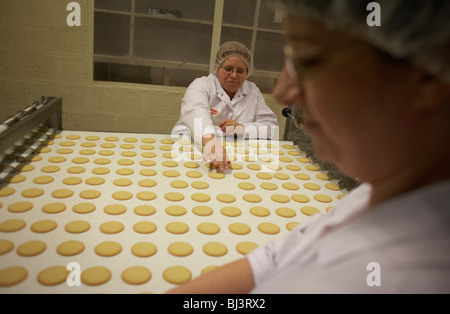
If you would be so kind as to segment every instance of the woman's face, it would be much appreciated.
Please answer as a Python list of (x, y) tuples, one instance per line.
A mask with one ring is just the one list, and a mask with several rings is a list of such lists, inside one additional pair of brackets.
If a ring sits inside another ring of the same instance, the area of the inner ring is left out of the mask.
[(242, 86), (246, 79), (247, 75), (247, 68), (245, 63), (240, 57), (231, 56), (224, 61), (217, 71), (217, 76), (219, 81), (221, 85), (230, 97), (231, 99), (238, 89)]
[(312, 137), (315, 150), (319, 157), (334, 164), (346, 175), (370, 182), (382, 180), (398, 167), (404, 167), (411, 157), (409, 148), (414, 144), (414, 135), (415, 125), (419, 120), (413, 111), (414, 95), (411, 91), (415, 77), (410, 70), (413, 66), (393, 62), (382, 55), (369, 45), (354, 37), (335, 31), (330, 31), (322, 24), (290, 16), (285, 18), (285, 30), (288, 45), (297, 53), (313, 47), (329, 52), (304, 64), (303, 71), (298, 78), (294, 78), (285, 71), (274, 91), (274, 97), (288, 105), (296, 104), (300, 108), (307, 133)]

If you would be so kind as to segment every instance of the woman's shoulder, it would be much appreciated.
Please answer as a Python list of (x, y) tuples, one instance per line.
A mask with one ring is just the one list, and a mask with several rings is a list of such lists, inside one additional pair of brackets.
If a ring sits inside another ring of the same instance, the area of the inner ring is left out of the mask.
[(213, 74), (209, 74), (211, 75), (199, 77), (193, 80), (189, 86), (189, 88), (211, 90), (216, 88), (215, 79), (214, 75)]

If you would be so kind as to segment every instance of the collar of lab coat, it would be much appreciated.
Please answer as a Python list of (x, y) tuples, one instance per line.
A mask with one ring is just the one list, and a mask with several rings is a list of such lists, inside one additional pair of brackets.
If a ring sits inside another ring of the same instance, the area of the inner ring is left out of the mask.
[(230, 105), (234, 105), (241, 100), (248, 94), (249, 90), (248, 82), (247, 79), (234, 95), (233, 99), (231, 99), (221, 85), (215, 73), (210, 74), (213, 78), (217, 93), (216, 92), (217, 97), (226, 103)]
[[(430, 186), (417, 191), (410, 192), (383, 203), (353, 218), (344, 225), (325, 234), (317, 243), (315, 254), (318, 262), (323, 265), (334, 264), (366, 251), (370, 251), (389, 246), (427, 233), (444, 231), (448, 226), (445, 222), (449, 222), (450, 216), (447, 194), (450, 188), (450, 180), (446, 182)], [(322, 255), (320, 252), (327, 253)]]

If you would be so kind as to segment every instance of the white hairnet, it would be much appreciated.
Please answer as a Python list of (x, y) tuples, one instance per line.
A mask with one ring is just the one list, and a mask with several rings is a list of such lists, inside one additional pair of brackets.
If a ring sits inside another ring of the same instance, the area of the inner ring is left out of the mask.
[(247, 47), (240, 42), (232, 41), (228, 41), (221, 45), (218, 50), (216, 56), (214, 67), (214, 72), (216, 72), (223, 62), (228, 58), (232, 56), (240, 57), (245, 63), (247, 67), (248, 72), (246, 77), (249, 77), (253, 70), (253, 58), (251, 53)]
[[(380, 0), (376, 1), (362, 0), (274, 0), (277, 9), (306, 18), (317, 20), (325, 23), (328, 27), (349, 32), (366, 40), (375, 46), (396, 58), (408, 59), (417, 66), (442, 80), (450, 83), (450, 0)], [(367, 4), (374, 1), (380, 5), (381, 26), (369, 26), (366, 19), (373, 9), (367, 10)]]

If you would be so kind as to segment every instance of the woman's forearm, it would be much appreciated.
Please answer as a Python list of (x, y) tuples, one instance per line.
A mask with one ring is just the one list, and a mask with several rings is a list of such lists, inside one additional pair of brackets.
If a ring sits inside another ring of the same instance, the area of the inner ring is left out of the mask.
[(242, 294), (249, 293), (254, 287), (253, 273), (249, 262), (247, 258), (244, 258), (231, 263), (213, 270), (185, 284), (172, 289), (166, 293), (173, 294), (177, 293), (180, 294)]

